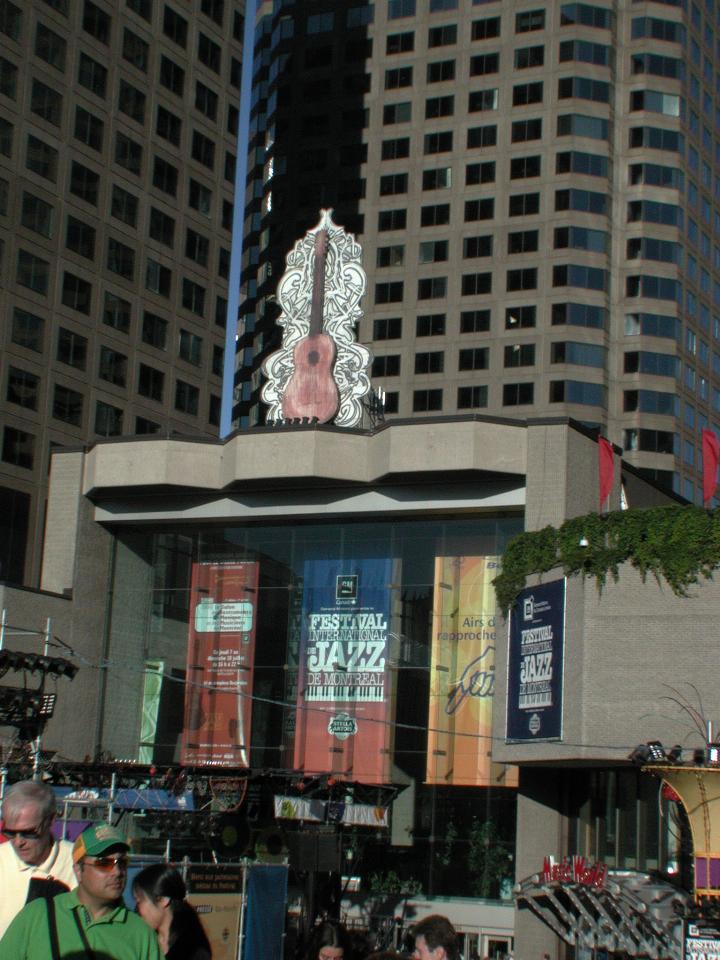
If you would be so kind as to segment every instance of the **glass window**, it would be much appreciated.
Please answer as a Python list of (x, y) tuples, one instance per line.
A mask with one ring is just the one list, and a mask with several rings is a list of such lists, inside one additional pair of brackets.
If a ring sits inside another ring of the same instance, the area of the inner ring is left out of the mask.
[(187, 278), (183, 278), (182, 289), (182, 306), (187, 310), (198, 316), (203, 317), (205, 308), (205, 297), (206, 291), (204, 287)]
[(176, 380), (175, 400), (174, 405), (175, 409), (190, 415), (197, 416), (199, 405), (199, 389), (195, 386), (179, 379)]
[(101, 436), (107, 437), (118, 436), (122, 434), (123, 424), (123, 410), (98, 400), (96, 407), (95, 426), (95, 433)]
[(46, 261), (23, 249), (18, 249), (16, 281), (19, 285), (24, 286), (43, 296), (47, 295), (49, 282), (50, 264)]
[(153, 178), (153, 185), (164, 192), (174, 197), (177, 193), (178, 169), (167, 161), (160, 157), (154, 157)]
[(74, 426), (81, 426), (82, 422), (83, 406), (83, 398), (82, 394), (59, 384), (54, 384), (52, 416), (57, 419)]
[(5, 426), (3, 436), (2, 461), (31, 470), (34, 462), (34, 436), (28, 432), (11, 427)]
[(173, 217), (152, 206), (150, 210), (149, 231), (149, 236), (154, 239), (170, 247), (174, 244), (175, 221)]
[(160, 350), (166, 350), (167, 340), (168, 321), (161, 317), (149, 311), (145, 311), (143, 317), (141, 337), (143, 342)]
[(107, 68), (86, 54), (81, 52), (79, 56), (78, 71), (78, 83), (96, 95), (101, 98), (105, 98), (107, 87)]
[(76, 161), (72, 161), (71, 168), (70, 186), (69, 188), (71, 193), (94, 206), (97, 206), (99, 193), (100, 176), (92, 170)]
[(198, 131), (193, 131), (191, 155), (197, 161), (212, 170), (214, 165), (215, 149), (215, 142)]
[(206, 186), (191, 178), (189, 182), (189, 188), (188, 201), (190, 207), (207, 216), (211, 216), (212, 195), (212, 191)]
[(181, 119), (162, 106), (158, 106), (156, 125), (156, 133), (160, 136), (176, 146), (180, 145), (182, 125)]
[(96, 232), (95, 228), (72, 216), (68, 216), (66, 228), (66, 247), (84, 257), (92, 260), (94, 257)]
[(20, 8), (8, 0), (0, 0), (0, 31), (11, 39), (16, 41), (19, 39), (22, 20), (22, 16)]
[(88, 343), (87, 338), (67, 328), (59, 327), (58, 334), (56, 360), (80, 370), (86, 370)]
[(36, 26), (35, 45), (35, 55), (58, 70), (64, 73), (66, 62), (66, 51), (67, 45), (66, 40), (39, 21)]
[(38, 400), (40, 379), (37, 375), (13, 366), (9, 366), (8, 371), (6, 397), (7, 401), (32, 410), (36, 410), (38, 406)]
[(146, 268), (146, 289), (156, 293), (166, 298), (170, 296), (171, 289), (172, 275), (171, 269), (163, 265), (153, 259), (148, 258)]
[(137, 225), (138, 208), (139, 202), (137, 197), (113, 183), (111, 199), (111, 216), (133, 227)]
[(89, 315), (91, 306), (92, 284), (67, 271), (63, 273), (63, 283), (61, 299), (63, 304), (79, 312)]
[(21, 215), (21, 224), (25, 227), (46, 237), (51, 238), (53, 231), (54, 209), (52, 205), (41, 199), (27, 192), (23, 192)]
[(43, 351), (45, 322), (43, 318), (17, 307), (13, 309), (11, 339), (14, 344), (39, 353)]
[(164, 390), (164, 373), (143, 363), (140, 363), (138, 377), (138, 393), (143, 396), (162, 403)]
[(136, 34), (125, 27), (123, 34), (123, 42), (122, 55), (125, 60), (143, 72), (147, 72), (149, 59), (149, 44)]
[(221, 67), (221, 49), (219, 45), (202, 33), (198, 34), (198, 59), (204, 64), (216, 73), (220, 73)]
[(107, 269), (117, 274), (127, 280), (132, 281), (134, 277), (135, 257), (135, 250), (129, 246), (110, 236), (107, 242), (107, 254), (106, 263)]
[(110, 39), (111, 21), (111, 17), (104, 11), (89, 0), (85, 0), (83, 12), (82, 28), (100, 42), (107, 45)]
[(100, 345), (98, 374), (99, 378), (115, 385), (123, 387), (126, 385), (127, 375), (127, 357), (123, 354), (107, 346)]
[(103, 323), (121, 333), (126, 334), (130, 331), (131, 317), (131, 306), (130, 302), (106, 290), (104, 298)]
[(181, 98), (183, 93), (185, 74), (184, 70), (167, 56), (161, 55), (159, 79), (160, 84)]
[(176, 44), (184, 49), (187, 45), (188, 25), (188, 21), (168, 5), (165, 5), (163, 15), (163, 33)]
[(140, 124), (144, 124), (146, 99), (145, 94), (126, 81), (121, 79), (119, 84), (118, 105), (119, 111), (125, 114), (133, 120)]
[(75, 112), (75, 118), (74, 137), (81, 142), (98, 151), (102, 150), (104, 126), (103, 121), (83, 108), (78, 106)]
[(57, 181), (58, 151), (31, 135), (28, 135), (27, 143), (26, 168), (53, 182)]
[(16, 65), (4, 58), (0, 56), (0, 94), (13, 100), (17, 99), (17, 87), (18, 69)]
[(34, 79), (32, 83), (31, 100), (31, 111), (38, 116), (55, 126), (60, 126), (62, 121), (62, 95), (38, 80)]
[(116, 133), (115, 157), (115, 162), (132, 173), (139, 176), (141, 172), (142, 156), (142, 146), (125, 135), (119, 132)]

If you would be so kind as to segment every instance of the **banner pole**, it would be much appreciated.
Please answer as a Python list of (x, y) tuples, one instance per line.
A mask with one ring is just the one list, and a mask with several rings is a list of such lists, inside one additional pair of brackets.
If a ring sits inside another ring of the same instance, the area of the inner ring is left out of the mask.
[(237, 960), (242, 960), (244, 952), (245, 936), (245, 929), (244, 931), (246, 908), (247, 884), (248, 861), (245, 857), (241, 862), (243, 874), (242, 877), (241, 902), (238, 938), (238, 943)]

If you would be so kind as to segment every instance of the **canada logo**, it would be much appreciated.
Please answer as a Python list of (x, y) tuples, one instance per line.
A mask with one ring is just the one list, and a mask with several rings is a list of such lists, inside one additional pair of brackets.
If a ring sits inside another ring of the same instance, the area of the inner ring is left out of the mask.
[(346, 713), (339, 713), (332, 718), (328, 724), (328, 732), (338, 740), (343, 741), (357, 734), (358, 730), (358, 725), (355, 718)]

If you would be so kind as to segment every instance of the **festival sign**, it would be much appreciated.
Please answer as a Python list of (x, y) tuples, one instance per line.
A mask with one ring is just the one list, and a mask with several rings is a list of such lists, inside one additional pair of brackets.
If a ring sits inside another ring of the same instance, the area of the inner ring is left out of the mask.
[(695, 919), (684, 921), (684, 947), (683, 960), (720, 960), (720, 922), (716, 919)]
[(216, 960), (237, 960), (240, 929), (242, 897), (242, 868), (235, 865), (190, 865), (187, 876), (188, 902), (196, 909), (211, 945), (212, 957)]
[(509, 630), (506, 740), (513, 742), (526, 742), (558, 739), (562, 738), (562, 716), (565, 610), (565, 580), (558, 580), (521, 591), (511, 611)]
[(499, 571), (499, 558), (494, 556), (447, 556), (435, 558), (435, 567), (426, 782), (435, 784), (482, 786), (517, 786), (517, 775), (515, 771), (491, 760), (492, 734), (492, 709), (495, 684), (496, 628), (496, 600), (492, 581)]
[(192, 573), (186, 695), (181, 763), (190, 765), (249, 766), (254, 656), (259, 565), (255, 562), (209, 563), (193, 563)]
[(395, 676), (389, 666), (389, 634), (394, 563), (391, 559), (321, 560), (305, 562), (294, 767), (308, 773), (334, 773), (354, 781), (378, 784), (389, 782), (392, 744)]

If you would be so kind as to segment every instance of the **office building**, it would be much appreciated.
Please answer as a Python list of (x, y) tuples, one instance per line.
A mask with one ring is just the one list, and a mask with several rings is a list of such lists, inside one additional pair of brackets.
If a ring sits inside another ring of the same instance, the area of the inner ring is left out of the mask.
[(93, 443), (97, 438), (149, 433), (217, 435), (219, 425), (239, 106), (243, 5), (229, 0), (199, 0), (191, 6), (152, 0), (30, 0), (24, 3), (0, 0), (0, 308), (2, 317), (0, 479), (0, 579), (37, 584), (51, 448)]
[(313, 2), (259, 4), (256, 29), (243, 282), (235, 393), (235, 422), (243, 427), (265, 422), (260, 396), (262, 360), (281, 342), (273, 297), (286, 253), (325, 208), (363, 243), (368, 286), (358, 338), (374, 351), (373, 383), (385, 390), (387, 418), (476, 413), (505, 417), (570, 416), (608, 436), (643, 474), (695, 502), (700, 499), (700, 430), (720, 424), (720, 178), (717, 173), (720, 72), (718, 10), (712, 1), (588, 3), (468, 0), (380, 0), (376, 4)]

